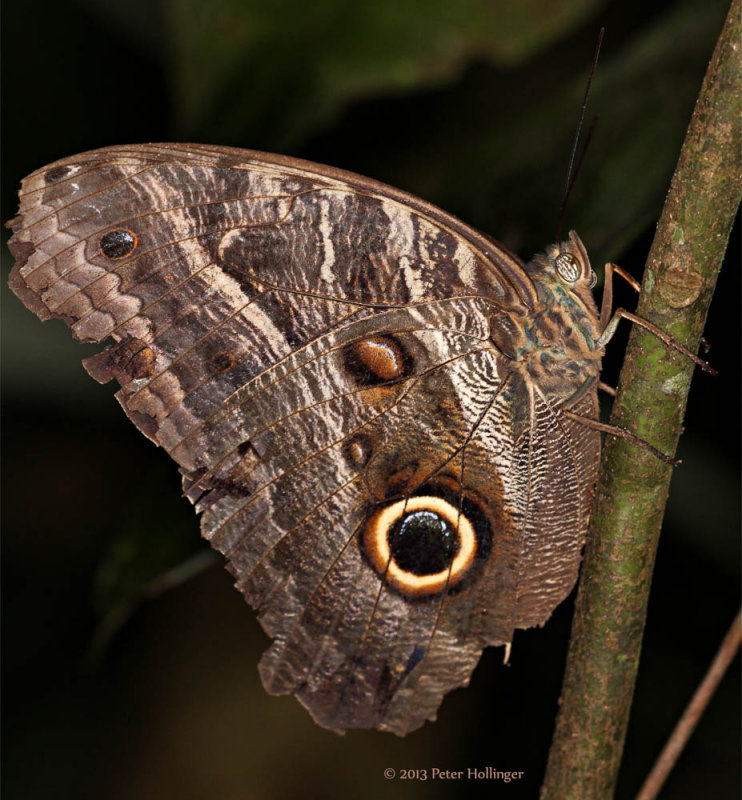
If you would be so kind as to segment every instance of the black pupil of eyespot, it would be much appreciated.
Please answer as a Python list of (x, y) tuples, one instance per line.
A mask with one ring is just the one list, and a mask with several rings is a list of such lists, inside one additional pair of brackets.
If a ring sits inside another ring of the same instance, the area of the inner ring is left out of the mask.
[(392, 557), (397, 565), (404, 570), (420, 576), (438, 573), (448, 568), (460, 548), (455, 528), (443, 517), (431, 511), (420, 510), (405, 514), (389, 532), (389, 544)]
[(135, 245), (135, 238), (131, 231), (124, 229), (111, 231), (103, 236), (100, 241), (100, 247), (101, 251), (106, 257), (114, 259), (123, 257), (131, 253)]

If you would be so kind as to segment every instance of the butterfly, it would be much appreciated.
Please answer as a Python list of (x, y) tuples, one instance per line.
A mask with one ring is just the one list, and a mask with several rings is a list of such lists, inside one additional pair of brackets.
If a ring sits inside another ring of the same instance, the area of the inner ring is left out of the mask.
[(117, 399), (134, 424), (178, 463), (185, 492), (200, 514), (202, 534), (224, 557), (237, 585), (274, 641), (258, 666), (264, 686), (271, 694), (295, 693), (319, 724), (330, 729), (377, 728), (403, 735), (433, 718), (446, 692), (467, 683), (485, 645), (510, 645), (515, 630), (543, 624), (575, 585), (600, 454), (597, 392), (606, 326), (591, 295), (596, 279), (583, 244), (575, 233), (525, 264), (506, 248), (425, 201), (370, 179), (292, 158), (232, 148), (196, 145), (153, 144), (109, 147), (66, 158), (25, 178), (9, 247), (16, 258), (9, 286), (40, 319), (62, 318), (81, 342), (109, 342), (104, 350), (83, 363), (98, 382), (119, 381)]

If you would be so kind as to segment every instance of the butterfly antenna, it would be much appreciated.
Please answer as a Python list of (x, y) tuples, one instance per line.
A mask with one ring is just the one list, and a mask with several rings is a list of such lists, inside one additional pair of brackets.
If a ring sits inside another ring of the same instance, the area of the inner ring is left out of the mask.
[(597, 114), (592, 120), (591, 124), (584, 142), (581, 148), (579, 156), (575, 164), (569, 184), (565, 189), (565, 196), (560, 209), (560, 213), (563, 214), (566, 204), (568, 198), (579, 174), (587, 150), (596, 128), (600, 118)]
[(557, 233), (557, 242), (561, 242), (564, 213), (566, 209), (567, 202), (584, 157), (586, 150), (597, 123), (597, 116), (594, 120), (584, 146), (581, 152), (575, 169), (576, 157), (586, 110), (587, 102), (596, 68), (605, 31), (603, 26), (599, 32), (581, 108), (577, 127), (573, 139), (565, 185), (559, 210)]

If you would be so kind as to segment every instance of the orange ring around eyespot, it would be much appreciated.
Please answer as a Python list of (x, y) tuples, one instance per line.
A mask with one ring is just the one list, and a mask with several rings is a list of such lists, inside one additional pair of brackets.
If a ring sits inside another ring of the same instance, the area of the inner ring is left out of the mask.
[[(474, 529), (468, 518), (456, 508), (440, 497), (431, 495), (414, 497), (407, 500), (400, 500), (376, 512), (370, 519), (364, 532), (366, 551), (376, 571), (389, 584), (401, 593), (417, 597), (432, 595), (454, 586), (463, 579), (475, 558), (478, 545)], [(427, 510), (439, 515), (458, 531), (459, 549), (450, 567), (439, 572), (427, 575), (418, 575), (400, 568), (392, 558), (388, 540), (388, 532), (404, 513)]]

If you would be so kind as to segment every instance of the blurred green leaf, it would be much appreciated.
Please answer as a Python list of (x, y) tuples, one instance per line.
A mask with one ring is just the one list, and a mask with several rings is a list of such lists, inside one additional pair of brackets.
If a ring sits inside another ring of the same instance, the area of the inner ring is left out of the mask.
[(93, 600), (99, 621), (88, 648), (87, 657), (88, 664), (96, 664), (110, 642), (140, 604), (180, 585), (219, 561), (219, 557), (198, 534), (198, 523), (187, 502), (173, 490), (172, 480), (163, 479), (161, 471), (172, 477), (171, 465), (163, 454), (163, 458), (155, 459), (142, 473), (137, 494), (121, 506), (121, 512), (112, 522), (115, 533), (96, 570), (93, 591)]
[[(119, 529), (97, 571), (95, 585), (95, 599), (99, 612), (104, 613), (119, 604), (137, 600), (141, 596), (151, 596), (158, 593), (160, 585), (163, 590), (177, 584), (177, 572), (196, 555), (209, 551), (208, 546), (198, 535), (198, 523), (186, 507), (183, 514), (173, 512), (173, 502), (157, 502), (147, 488), (149, 482), (145, 482), (140, 496), (127, 505), (125, 517), (119, 520)], [(162, 580), (165, 573), (173, 573), (172, 580)], [(184, 568), (183, 579), (189, 578), (190, 572)], [(219, 558), (213, 553), (213, 562)]]
[[(425, 124), (428, 105), (418, 109), (418, 123), (405, 138), (379, 141), (376, 158), (382, 163), (381, 171), (393, 176), (404, 187), (448, 209), (502, 241), (526, 259), (553, 240), (570, 147), (587, 78), (596, 31), (587, 30), (577, 39), (561, 44), (514, 76), (491, 71), (469, 75), (453, 91), (437, 98), (433, 112), (452, 124)], [(668, 6), (649, 23), (617, 42), (608, 31), (589, 100), (586, 128), (594, 114), (600, 119), (566, 212), (565, 229), (577, 229), (598, 265), (619, 256), (659, 214), (704, 69), (728, 6), (725, 0), (685, 0)], [(514, 94), (513, 84), (522, 88)]]
[(168, 55), (179, 128), (187, 136), (207, 129), (219, 131), (223, 141), (243, 141), (244, 146), (256, 146), (250, 134), (265, 128), (270, 120), (272, 148), (287, 149), (332, 119), (347, 102), (380, 93), (404, 92), (452, 81), (470, 61), (477, 59), (505, 65), (517, 63), (534, 54), (580, 22), (595, 8), (594, 0), (495, 0), (464, 0), (455, 4), (445, 0), (379, 0), (373, 3), (359, 3), (352, 0), (317, 0), (309, 4), (290, 0), (220, 0), (208, 4), (194, 0), (166, 0), (170, 48)]

